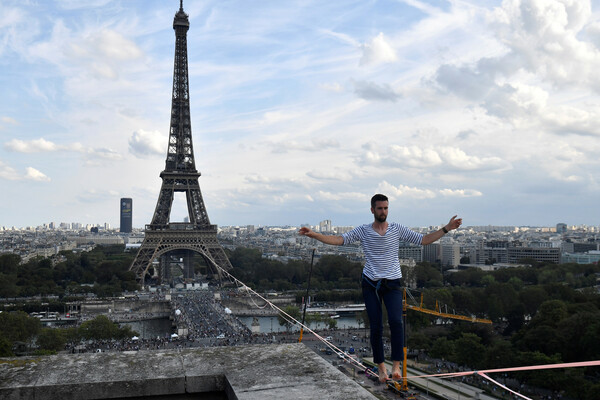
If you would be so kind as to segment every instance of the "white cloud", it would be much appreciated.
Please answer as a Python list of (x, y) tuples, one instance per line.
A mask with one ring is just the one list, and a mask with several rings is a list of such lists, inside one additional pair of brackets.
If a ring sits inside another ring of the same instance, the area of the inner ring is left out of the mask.
[(113, 161), (120, 160), (124, 157), (120, 153), (108, 148), (93, 148), (95, 149), (90, 149), (86, 151), (87, 158), (86, 162), (91, 163), (95, 165), (98, 161), (105, 160), (111, 160)]
[(48, 177), (44, 174), (36, 169), (31, 167), (27, 167), (26, 169), (26, 173), (24, 177), (24, 178), (28, 180), (41, 181), (46, 181), (44, 182), (50, 181), (50, 178)]
[(449, 92), (466, 98), (470, 100), (478, 100), (484, 98), (487, 93), (494, 87), (494, 76), (481, 72), (473, 66), (461, 66), (445, 64), (440, 66), (436, 72), (435, 81)]
[[(599, 68), (600, 23), (587, 0), (456, 1), (404, 0), (393, 2), (322, 2), (300, 7), (283, 2), (263, 2), (250, 9), (235, 0), (228, 7), (219, 2), (188, 4), (191, 24), (188, 39), (191, 107), (197, 167), (203, 172), (201, 183), (211, 219), (220, 224), (264, 224), (309, 223), (327, 218), (341, 225), (354, 225), (365, 217), (369, 199), (381, 181), (380, 191), (401, 196), (414, 211), (405, 215), (418, 225), (424, 210), (435, 223), (446, 206), (458, 209), (467, 202), (484, 224), (553, 222), (558, 209), (563, 219), (585, 221), (600, 188), (597, 176), (600, 127)], [(3, 60), (2, 97), (0, 175), (7, 193), (25, 212), (4, 211), (4, 224), (35, 224), (48, 218), (96, 218), (114, 223), (117, 196), (134, 197), (139, 227), (150, 220), (160, 185), (158, 177), (167, 147), (168, 131), (156, 128), (169, 122), (174, 38), (171, 23), (179, 4), (110, 1), (31, 3), (26, 7), (17, 0), (3, 0), (0, 9), (0, 54)], [(30, 185), (35, 191), (20, 190), (18, 180), (43, 179), (47, 173), (53, 184)], [(505, 213), (496, 213), (499, 203), (510, 204)], [(441, 207), (429, 207), (423, 199), (432, 199)], [(36, 164), (23, 164), (23, 159), (35, 159)]]
[(350, 45), (354, 47), (358, 47), (359, 43), (353, 38), (349, 35), (338, 32), (335, 32), (328, 29), (320, 29), (319, 32), (323, 34), (334, 38), (345, 44), (346, 44)]
[[(490, 26), (507, 49), (502, 53), (491, 57), (483, 56), (469, 63), (447, 63), (440, 65), (434, 76), (435, 82), (444, 93), (455, 95), (482, 107), (490, 115), (515, 128), (536, 131), (542, 136), (547, 133), (592, 136), (600, 135), (600, 108), (594, 98), (600, 91), (600, 50), (594, 42), (595, 27), (589, 1), (561, 0), (506, 0), (489, 15)], [(589, 98), (593, 101), (572, 101), (576, 99)]]
[(80, 63), (98, 78), (115, 79), (119, 77), (119, 63), (126, 61), (132, 61), (140, 59), (143, 55), (141, 49), (132, 41), (124, 37), (119, 33), (109, 29), (102, 29), (104, 30), (94, 32), (82, 39), (76, 40), (63, 48), (64, 54), (67, 58)]
[[(504, 2), (501, 8), (496, 9), (494, 26), (510, 52), (505, 58), (518, 58), (520, 67), (546, 80), (553, 85), (566, 88), (576, 85), (586, 86), (591, 85), (596, 91), (600, 91), (600, 77), (597, 72), (600, 65), (600, 51), (593, 43), (582, 40), (585, 26), (592, 16), (590, 1), (572, 0), (512, 0)], [(501, 58), (498, 62), (505, 62)]]
[(17, 170), (11, 167), (0, 161), (0, 179), (10, 180), (12, 181), (29, 180), (45, 182), (50, 181), (50, 178), (38, 170), (31, 167), (27, 167), (24, 174), (19, 173)]
[(509, 164), (505, 161), (498, 157), (481, 157), (472, 155), (468, 155), (465, 151), (455, 147), (442, 147), (407, 146), (391, 145), (381, 149), (372, 143), (368, 143), (363, 146), (364, 152), (360, 159), (362, 163), (375, 166), (380, 165), (398, 168), (412, 168), (425, 170), (434, 167), (443, 167), (443, 170), (452, 169), (462, 171), (485, 171), (500, 170), (509, 168)]
[(85, 191), (78, 193), (77, 197), (79, 201), (86, 203), (99, 203), (104, 201), (108, 199), (108, 200), (117, 198), (121, 195), (117, 191), (105, 189), (86, 189)]
[(116, 160), (121, 158), (120, 154), (109, 148), (86, 148), (80, 143), (75, 143), (68, 145), (58, 145), (42, 138), (27, 141), (16, 139), (11, 140), (4, 145), (5, 149), (16, 152), (25, 153), (39, 153), (63, 151), (81, 153), (87, 155), (92, 158), (98, 158)]
[(437, 197), (435, 191), (428, 189), (424, 189), (402, 185), (395, 186), (383, 180), (378, 186), (377, 192), (384, 193), (392, 199), (410, 198), (419, 199), (425, 199)]
[(17, 171), (13, 168), (0, 161), (0, 178), (7, 180), (15, 180), (19, 179), (19, 175)]
[(596, 47), (600, 48), (600, 21), (593, 21), (584, 27), (584, 31), (585, 37), (587, 37)]
[(88, 73), (95, 79), (106, 79), (113, 80), (118, 78), (122, 63), (139, 60), (145, 55), (135, 43), (118, 32), (111, 29), (94, 29), (87, 32), (77, 32), (70, 29), (66, 26), (64, 21), (59, 19), (54, 24), (50, 38), (44, 42), (38, 42), (31, 45), (28, 51), (29, 56), (34, 59), (43, 59), (57, 66), (67, 74), (75, 74), (75, 70)]
[(388, 101), (395, 102), (401, 96), (388, 84), (377, 84), (373, 82), (361, 81), (353, 81), (354, 90), (358, 97), (367, 100), (384, 101)]
[(396, 186), (385, 181), (382, 181), (378, 186), (378, 192), (387, 194), (392, 199), (400, 199), (404, 198), (419, 199), (431, 199), (439, 196), (464, 198), (469, 197), (479, 197), (483, 195), (483, 193), (474, 189), (436, 189), (438, 190), (412, 187), (405, 185), (400, 185)]
[(371, 197), (363, 193), (357, 192), (342, 192), (336, 193), (325, 191), (318, 191), (316, 195), (320, 200), (333, 201), (340, 201), (349, 200), (354, 201), (365, 202), (369, 201), (370, 198)]
[(168, 137), (162, 134), (158, 131), (147, 131), (140, 129), (134, 132), (133, 132), (129, 140), (129, 151), (134, 155), (138, 157), (143, 157), (159, 155), (165, 155), (167, 147)]
[(258, 184), (269, 184), (273, 182), (269, 179), (269, 178), (262, 175), (256, 174), (250, 174), (252, 175), (245, 175), (244, 179), (247, 183)]
[(18, 124), (17, 120), (16, 120), (13, 118), (5, 116), (3, 116), (0, 120), (4, 123), (15, 125), (17, 125)]
[(337, 93), (340, 93), (344, 91), (344, 87), (340, 84), (336, 82), (332, 83), (322, 83), (317, 86), (326, 91)]
[(25, 141), (17, 139), (13, 139), (5, 144), (4, 146), (7, 150), (12, 151), (23, 153), (51, 152), (59, 150), (61, 146), (58, 146), (52, 142), (48, 141), (43, 138), (31, 140), (29, 141)]
[(312, 139), (311, 141), (301, 142), (294, 140), (289, 140), (269, 143), (265, 144), (270, 147), (273, 153), (286, 153), (292, 151), (298, 151), (309, 152), (322, 151), (328, 149), (336, 149), (340, 147), (340, 143), (335, 139), (322, 138), (320, 139)]
[(442, 196), (455, 197), (479, 197), (483, 195), (483, 193), (477, 190), (471, 189), (443, 189), (439, 190), (439, 192)]
[(353, 174), (347, 171), (341, 171), (337, 170), (333, 171), (329, 170), (313, 170), (306, 173), (306, 175), (313, 179), (327, 181), (332, 181), (345, 182), (350, 181), (354, 178)]
[(360, 65), (380, 64), (385, 63), (393, 62), (397, 60), (397, 56), (395, 51), (391, 45), (390, 45), (382, 32), (381, 32), (368, 43), (366, 43), (361, 46), (363, 53), (360, 61)]
[(280, 111), (271, 111), (264, 113), (263, 118), (260, 123), (263, 125), (269, 125), (278, 123), (290, 120), (298, 117), (299, 113), (287, 113)]

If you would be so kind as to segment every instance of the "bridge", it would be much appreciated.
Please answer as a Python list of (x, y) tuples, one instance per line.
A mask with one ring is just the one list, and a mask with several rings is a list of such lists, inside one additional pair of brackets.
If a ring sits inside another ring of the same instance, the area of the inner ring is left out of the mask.
[(335, 307), (307, 307), (307, 313), (318, 313), (332, 315), (351, 315), (362, 312), (366, 309), (364, 304), (350, 304), (345, 306)]

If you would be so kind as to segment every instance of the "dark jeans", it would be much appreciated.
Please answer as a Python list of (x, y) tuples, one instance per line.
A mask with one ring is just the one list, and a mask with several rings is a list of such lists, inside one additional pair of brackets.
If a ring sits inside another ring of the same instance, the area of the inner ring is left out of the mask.
[(391, 335), (392, 361), (403, 361), (404, 330), (402, 324), (402, 305), (403, 297), (400, 279), (390, 280), (383, 279), (379, 281), (373, 281), (363, 275), (362, 280), (362, 288), (363, 296), (370, 324), (370, 339), (373, 352), (373, 361), (377, 364), (384, 362), (383, 333), (382, 300), (385, 303)]

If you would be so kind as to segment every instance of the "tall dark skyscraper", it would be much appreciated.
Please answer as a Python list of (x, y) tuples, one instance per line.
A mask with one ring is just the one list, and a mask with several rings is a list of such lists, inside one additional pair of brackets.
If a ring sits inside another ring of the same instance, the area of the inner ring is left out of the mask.
[(120, 198), (120, 233), (132, 233), (132, 198)]

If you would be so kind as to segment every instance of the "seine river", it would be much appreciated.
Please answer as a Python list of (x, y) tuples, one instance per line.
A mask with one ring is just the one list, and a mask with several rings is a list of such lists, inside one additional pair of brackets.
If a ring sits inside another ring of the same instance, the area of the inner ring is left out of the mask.
[[(171, 321), (167, 318), (162, 319), (156, 319), (141, 321), (124, 322), (119, 325), (124, 326), (131, 326), (132, 330), (138, 332), (140, 338), (145, 339), (161, 338), (170, 337), (172, 330)], [(279, 324), (278, 317), (258, 317), (258, 321), (260, 325), (260, 333), (286, 332), (286, 327)], [(359, 328), (357, 321), (354, 317), (341, 317), (337, 319), (337, 329)], [(238, 317), (244, 324), (250, 328), (253, 321), (253, 317)], [(319, 323), (314, 323), (309, 326), (312, 329), (322, 329), (327, 328), (327, 324), (321, 322)], [(292, 326), (291, 331), (299, 331), (299, 326)]]
[[(260, 333), (282, 332), (286, 332), (286, 327), (279, 324), (279, 321), (277, 317), (257, 317), (260, 327)], [(337, 329), (359, 328), (358, 324), (355, 317), (341, 317), (337, 319)], [(320, 322), (309, 325), (309, 328), (314, 329), (324, 329), (328, 327), (327, 323)], [(253, 321), (253, 317), (238, 317), (244, 324), (250, 328)], [(299, 326), (294, 326), (290, 329), (293, 331), (298, 331), (300, 330)], [(361, 326), (361, 328), (365, 326)]]
[(139, 321), (126, 322), (120, 323), (120, 326), (130, 326), (132, 330), (138, 332), (140, 339), (154, 339), (158, 337), (163, 338), (168, 338), (173, 333), (172, 329), (171, 320), (167, 318), (163, 318), (161, 319), (153, 319), (149, 320)]

